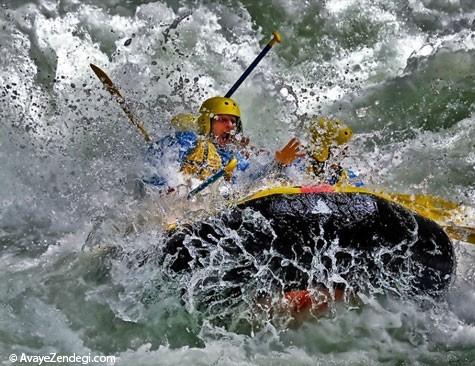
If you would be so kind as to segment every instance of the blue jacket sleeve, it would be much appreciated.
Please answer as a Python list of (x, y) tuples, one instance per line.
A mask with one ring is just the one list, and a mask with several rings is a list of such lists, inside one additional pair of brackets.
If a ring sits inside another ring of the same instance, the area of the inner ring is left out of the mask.
[(176, 170), (170, 169), (170, 164), (175, 163), (181, 164), (191, 149), (195, 147), (197, 139), (197, 136), (194, 132), (187, 131), (183, 132), (178, 132), (173, 135), (166, 136), (149, 145), (145, 158), (146, 162), (146, 171), (142, 178), (143, 182), (162, 188), (168, 185), (167, 175), (176, 174)]

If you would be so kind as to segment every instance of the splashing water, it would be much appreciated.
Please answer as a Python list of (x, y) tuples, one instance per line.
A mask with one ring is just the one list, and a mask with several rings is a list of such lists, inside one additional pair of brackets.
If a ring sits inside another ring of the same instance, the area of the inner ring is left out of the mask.
[[(244, 297), (233, 297), (231, 285), (216, 280), (223, 271), (254, 260), (250, 254), (235, 258), (218, 246), (209, 251), (207, 266), (187, 274), (175, 274), (161, 261), (167, 234), (163, 227), (177, 219), (198, 221), (225, 210), (219, 191), (234, 187), (216, 186), (195, 201), (150, 195), (138, 200), (135, 185), (145, 171), (144, 158), (147, 146), (89, 69), (89, 62), (102, 66), (120, 88), (131, 107), (156, 139), (171, 132), (170, 117), (181, 112), (195, 111), (206, 97), (225, 93), (252, 60), (273, 31), (280, 30), (284, 37), (234, 95), (242, 109), (244, 133), (258, 146), (271, 150), (281, 146), (292, 134), (304, 138), (309, 117), (324, 114), (343, 119), (356, 132), (343, 166), (355, 168), (366, 182), (401, 192), (431, 194), (475, 206), (474, 39), (475, 5), (469, 2), (334, 0), (325, 2), (259, 1), (101, 1), (6, 1), (0, 6), (0, 156), (1, 160), (0, 253), (0, 354), (5, 364), (9, 354), (90, 353), (119, 356), (117, 364), (171, 364), (280, 365), (454, 364), (469, 365), (475, 360), (474, 248), (456, 242), (457, 276), (446, 297), (437, 300), (400, 298), (395, 291), (379, 294), (379, 289), (394, 286), (385, 279), (347, 304), (332, 304), (329, 314), (294, 327), (287, 318), (278, 319), (254, 312), (254, 292), (271, 286), (266, 265), (243, 286)], [(250, 210), (246, 220), (271, 238), (273, 234), (268, 221)], [(187, 183), (168, 160), (169, 171), (179, 185)], [(228, 239), (241, 243), (236, 233), (218, 225)], [(336, 258), (338, 242), (327, 245), (327, 257)], [(322, 268), (316, 258), (311, 275), (320, 277)], [(207, 296), (213, 296), (213, 306), (206, 306)], [(333, 281), (345, 275), (335, 271)]]

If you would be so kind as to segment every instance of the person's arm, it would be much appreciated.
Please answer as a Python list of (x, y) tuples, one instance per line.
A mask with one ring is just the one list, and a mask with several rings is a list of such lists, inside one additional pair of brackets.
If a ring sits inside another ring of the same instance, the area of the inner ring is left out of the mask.
[(166, 194), (173, 191), (175, 186), (180, 183), (180, 164), (189, 151), (196, 143), (196, 135), (192, 132), (177, 132), (176, 134), (166, 136), (149, 145), (146, 155), (146, 171), (142, 177), (142, 181), (163, 190)]
[(294, 137), (285, 145), (283, 149), (276, 151), (275, 156), (276, 161), (283, 166), (286, 166), (291, 164), (297, 159), (301, 157), (305, 156), (305, 152), (301, 150), (301, 145), (298, 139)]
[(143, 175), (141, 179), (143, 182), (154, 186), (162, 189), (167, 187), (167, 181), (165, 177), (160, 173), (158, 167), (165, 158), (165, 151), (172, 146), (174, 142), (172, 136), (166, 136), (150, 144), (145, 154), (146, 170)]
[(252, 154), (241, 154), (249, 157), (246, 168), (238, 170), (245, 170), (245, 172), (242, 176), (246, 184), (252, 184), (268, 176), (274, 172), (280, 171), (287, 166), (292, 164), (298, 158), (305, 156), (305, 152), (301, 150), (301, 146), (299, 140), (296, 138), (292, 138), (282, 149), (277, 151), (273, 154), (269, 151), (264, 149), (252, 148)]

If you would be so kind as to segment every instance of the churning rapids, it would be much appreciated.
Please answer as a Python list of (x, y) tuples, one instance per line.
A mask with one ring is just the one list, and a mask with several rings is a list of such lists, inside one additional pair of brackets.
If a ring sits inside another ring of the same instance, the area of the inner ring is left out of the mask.
[[(342, 165), (358, 172), (367, 185), (398, 192), (436, 195), (469, 206), (475, 206), (475, 2), (468, 0), (348, 0), (308, 1), (220, 0), (106, 1), (83, 0), (2, 0), (0, 8), (0, 199), (0, 363), (11, 364), (10, 354), (115, 355), (117, 365), (442, 365), (471, 365), (475, 363), (475, 247), (455, 240), (455, 275), (443, 296), (414, 295), (411, 285), (389, 273), (359, 288), (354, 297), (345, 302), (331, 302), (327, 313), (297, 325), (285, 314), (274, 316), (256, 310), (255, 295), (281, 280), (272, 274), (271, 261), (259, 263), (250, 277), (237, 285), (218, 280), (223, 273), (248, 265), (253, 259), (244, 245), (236, 258), (211, 245), (212, 237), (199, 248), (211, 265), (178, 274), (164, 256), (170, 239), (164, 225), (175, 220), (208, 222), (219, 212), (225, 216), (230, 212), (220, 198), (224, 190), (240, 197), (267, 184), (248, 181), (245, 188), (221, 182), (195, 200), (137, 192), (137, 180), (146, 173), (144, 141), (88, 67), (91, 62), (104, 68), (126, 96), (129, 104), (155, 138), (171, 133), (170, 118), (178, 113), (196, 111), (206, 97), (226, 93), (276, 30), (284, 37), (233, 96), (241, 106), (244, 133), (258, 146), (272, 151), (294, 135), (305, 140), (306, 121), (316, 115), (331, 115), (346, 121), (355, 134)], [(274, 235), (272, 222), (254, 210), (245, 210), (240, 220), (266, 237)], [(220, 241), (249, 244), (233, 230), (214, 222)], [(164, 161), (179, 190), (188, 191), (185, 178), (176, 172), (176, 162)], [(328, 262), (337, 260), (339, 238), (332, 238), (326, 245)], [(324, 281), (346, 282), (348, 275), (326, 271)], [(355, 262), (345, 268), (364, 277), (367, 271)], [(306, 268), (308, 278), (320, 277), (321, 266)], [(396, 253), (409, 264), (407, 254)], [(193, 234), (182, 242), (197, 240)]]

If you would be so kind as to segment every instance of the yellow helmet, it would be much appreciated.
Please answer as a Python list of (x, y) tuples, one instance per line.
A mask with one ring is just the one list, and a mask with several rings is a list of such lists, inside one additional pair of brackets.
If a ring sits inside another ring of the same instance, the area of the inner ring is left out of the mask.
[(238, 133), (242, 131), (242, 126), (240, 120), (240, 110), (238, 105), (235, 101), (230, 98), (221, 97), (217, 96), (205, 100), (201, 106), (199, 111), (201, 114), (198, 119), (198, 127), (199, 133), (206, 135), (210, 134), (211, 128), (211, 119), (216, 115), (224, 114), (229, 115), (235, 116), (238, 118), (237, 125), (237, 131)]
[(353, 134), (352, 130), (345, 124), (341, 121), (336, 119), (331, 119), (324, 117), (312, 119), (309, 129), (310, 139), (312, 147), (312, 157), (320, 162), (324, 162), (329, 158), (330, 148), (332, 146), (345, 144), (350, 140)]

